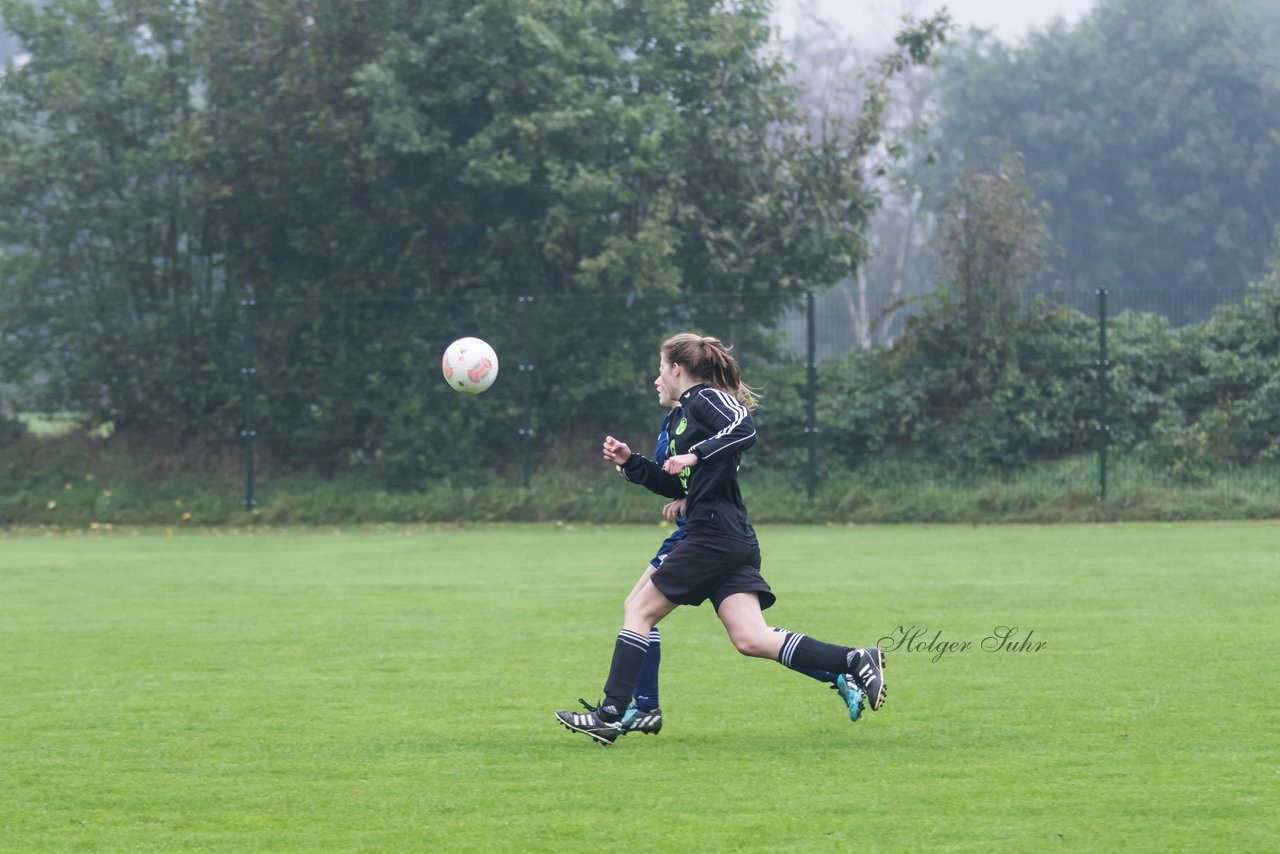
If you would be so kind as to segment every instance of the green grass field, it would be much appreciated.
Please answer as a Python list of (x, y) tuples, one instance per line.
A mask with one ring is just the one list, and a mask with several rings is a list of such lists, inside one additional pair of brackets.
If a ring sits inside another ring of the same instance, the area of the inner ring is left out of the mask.
[[(113, 532), (107, 535), (49, 536), (9, 531), (0, 543), (0, 850), (9, 851), (1040, 851), (1270, 851), (1280, 836), (1280, 719), (1276, 676), (1280, 645), (1280, 525), (1270, 523), (1025, 527), (761, 527), (765, 572), (780, 598), (769, 621), (828, 641), (864, 645), (913, 627), (970, 649), (888, 651), (889, 703), (851, 724), (834, 692), (776, 665), (734, 653), (709, 607), (681, 609), (662, 623), (665, 729), (658, 737), (627, 736), (607, 750), (554, 724), (552, 712), (600, 695), (625, 594), (661, 537), (657, 527), (496, 526), (327, 531)], [(1014, 626), (1041, 649), (991, 651), (980, 647), (998, 626)]]

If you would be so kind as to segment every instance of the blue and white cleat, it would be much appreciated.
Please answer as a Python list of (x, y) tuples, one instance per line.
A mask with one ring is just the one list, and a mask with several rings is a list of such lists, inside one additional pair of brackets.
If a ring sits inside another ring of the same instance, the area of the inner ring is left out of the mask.
[(620, 723), (622, 733), (638, 732), (646, 734), (659, 734), (663, 724), (663, 717), (660, 709), (654, 709), (650, 711), (641, 711), (633, 703), (628, 706)]
[(847, 707), (850, 721), (859, 721), (865, 706), (865, 692), (850, 680), (846, 675), (843, 674), (837, 677), (835, 687)]

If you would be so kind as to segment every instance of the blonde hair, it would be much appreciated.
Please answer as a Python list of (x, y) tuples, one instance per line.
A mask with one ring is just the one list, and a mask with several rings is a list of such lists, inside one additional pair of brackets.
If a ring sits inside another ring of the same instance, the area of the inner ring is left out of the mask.
[(734, 395), (749, 409), (754, 408), (757, 402), (757, 393), (742, 381), (740, 368), (729, 347), (716, 338), (689, 333), (679, 333), (665, 340), (661, 347), (662, 356), (667, 362), (681, 365), (692, 377)]

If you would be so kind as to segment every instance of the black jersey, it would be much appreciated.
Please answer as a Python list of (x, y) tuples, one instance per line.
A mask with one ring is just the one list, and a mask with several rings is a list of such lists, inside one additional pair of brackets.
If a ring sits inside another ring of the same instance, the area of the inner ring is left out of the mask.
[(694, 452), (699, 458), (699, 464), (670, 476), (654, 461), (633, 453), (623, 468), (624, 476), (658, 494), (674, 499), (685, 497), (687, 526), (690, 534), (701, 528), (712, 527), (725, 534), (755, 539), (736, 476), (742, 452), (754, 444), (756, 436), (753, 420), (747, 407), (733, 395), (708, 385), (697, 385), (686, 391), (671, 416), (669, 430), (670, 456)]

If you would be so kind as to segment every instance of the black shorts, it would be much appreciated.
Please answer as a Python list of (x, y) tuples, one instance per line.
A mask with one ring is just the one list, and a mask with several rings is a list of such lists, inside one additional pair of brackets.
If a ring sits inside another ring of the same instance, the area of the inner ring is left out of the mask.
[(684, 527), (680, 526), (675, 529), (663, 542), (654, 557), (648, 564), (656, 570), (660, 567), (665, 560), (667, 556), (675, 547), (683, 537), (685, 532)]
[(717, 610), (723, 601), (733, 593), (758, 592), (761, 610), (771, 606), (777, 600), (760, 571), (761, 556), (758, 541), (687, 532), (651, 577), (652, 582), (668, 600), (681, 605), (698, 605), (709, 599)]

